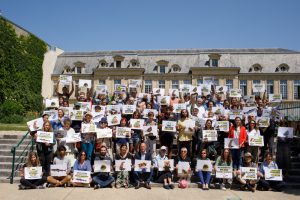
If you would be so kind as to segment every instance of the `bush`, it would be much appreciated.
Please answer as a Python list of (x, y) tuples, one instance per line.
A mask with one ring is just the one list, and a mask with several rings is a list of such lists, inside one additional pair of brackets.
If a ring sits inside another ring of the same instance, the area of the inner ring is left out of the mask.
[(5, 116), (14, 115), (18, 115), (22, 116), (24, 113), (24, 108), (22, 104), (21, 103), (14, 100), (7, 100), (1, 105), (0, 106), (0, 114), (1, 112), (0, 116)]
[(0, 119), (1, 124), (2, 123), (9, 123), (7, 124), (15, 123), (19, 123), (23, 122), (23, 116), (14, 114), (6, 116), (2, 116)]

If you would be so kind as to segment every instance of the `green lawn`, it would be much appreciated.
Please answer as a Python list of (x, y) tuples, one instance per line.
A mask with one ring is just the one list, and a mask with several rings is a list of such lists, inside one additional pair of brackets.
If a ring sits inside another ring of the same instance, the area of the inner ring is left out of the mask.
[(22, 124), (8, 124), (0, 123), (0, 131), (13, 131), (11, 130), (18, 131), (27, 131), (28, 129), (27, 125), (26, 123)]

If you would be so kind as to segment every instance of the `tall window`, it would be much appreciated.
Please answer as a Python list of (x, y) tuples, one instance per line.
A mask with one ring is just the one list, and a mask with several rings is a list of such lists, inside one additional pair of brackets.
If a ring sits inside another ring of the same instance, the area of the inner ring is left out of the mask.
[(214, 67), (218, 67), (218, 59), (212, 59), (211, 62), (211, 66)]
[(105, 80), (99, 80), (99, 85), (105, 85)]
[(273, 94), (274, 92), (274, 81), (272, 80), (267, 80), (267, 93), (269, 94)]
[(77, 69), (77, 74), (81, 74), (82, 72), (82, 68), (80, 67), (76, 67)]
[(177, 80), (172, 80), (172, 89), (179, 89), (179, 81)]
[(144, 88), (145, 92), (146, 93), (151, 93), (152, 91), (152, 80), (145, 80), (145, 90)]
[(117, 68), (121, 68), (121, 61), (116, 61), (116, 66)]
[(167, 68), (163, 65), (161, 66), (160, 67), (160, 74), (165, 74), (165, 68)]
[(184, 80), (184, 82), (183, 80), (184, 84), (191, 84), (191, 80)]
[(300, 80), (294, 80), (294, 99), (300, 99)]
[(115, 80), (114, 81), (114, 85), (119, 84), (121, 84), (121, 80), (117, 79)]
[(159, 88), (164, 89), (165, 87), (165, 80), (159, 80)]
[(280, 80), (280, 94), (282, 95), (282, 99), (287, 99), (287, 93), (288, 95), (287, 88), (287, 80)]
[[(260, 80), (253, 80), (253, 84), (260, 84)], [(258, 92), (253, 92), (253, 95), (258, 96), (260, 96), (260, 93)]]
[(203, 79), (198, 79), (197, 82), (197, 86), (198, 86), (202, 84), (203, 84)]
[(247, 80), (240, 80), (240, 89), (242, 90), (242, 94), (243, 96), (247, 96)]
[(226, 85), (228, 89), (228, 91), (231, 89), (233, 89), (233, 80), (231, 79), (227, 79), (226, 81)]

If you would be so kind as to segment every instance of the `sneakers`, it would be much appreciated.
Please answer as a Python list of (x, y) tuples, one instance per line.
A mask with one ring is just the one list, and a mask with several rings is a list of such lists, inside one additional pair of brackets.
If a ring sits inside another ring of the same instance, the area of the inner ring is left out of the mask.
[(43, 186), (37, 186), (37, 189), (45, 189), (45, 187)]
[(94, 186), (94, 190), (101, 188), (100, 187), (100, 185), (96, 184)]
[(174, 189), (174, 186), (171, 184), (168, 185), (170, 189)]
[(168, 190), (172, 188), (169, 187), (169, 185), (163, 185), (163, 188)]
[(23, 185), (18, 185), (20, 191), (21, 190), (25, 190), (27, 188)]
[(140, 183), (138, 181), (135, 187), (135, 189), (139, 189), (140, 187)]
[(223, 182), (220, 186), (220, 189), (224, 191), (226, 191), (225, 183), (224, 185)]
[(145, 188), (150, 189), (151, 189), (151, 187), (149, 183), (145, 183)]

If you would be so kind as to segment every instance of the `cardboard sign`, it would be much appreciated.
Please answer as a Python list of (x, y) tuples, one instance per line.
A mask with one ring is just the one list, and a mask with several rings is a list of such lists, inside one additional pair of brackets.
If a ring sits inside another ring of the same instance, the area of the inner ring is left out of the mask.
[(65, 85), (71, 85), (72, 83), (72, 76), (68, 75), (60, 75), (60, 76), (59, 80), (60, 84)]
[(280, 94), (269, 94), (269, 102), (281, 102), (282, 100), (282, 95)]
[(260, 147), (264, 146), (264, 141), (263, 136), (254, 136), (248, 135), (248, 140), (249, 146), (262, 146)]
[(148, 135), (154, 136), (158, 136), (158, 129), (157, 125), (152, 125), (150, 126), (143, 126), (143, 133), (145, 136)]
[(37, 131), (37, 137), (36, 142), (45, 143), (53, 143), (54, 139), (54, 134), (53, 132)]
[(136, 111), (136, 105), (123, 105), (122, 108), (122, 114), (131, 115)]
[(76, 143), (81, 141), (81, 134), (80, 132), (76, 133), (73, 129), (73, 131), (68, 131), (67, 134), (66, 139), (66, 143)]
[(190, 166), (189, 162), (187, 162), (179, 161), (178, 164), (178, 174), (187, 174), (189, 172)]
[(154, 94), (152, 95), (157, 95), (164, 96), (165, 92), (165, 89), (159, 88), (153, 88), (152, 93)]
[(125, 127), (116, 127), (116, 138), (131, 138), (131, 128)]
[(58, 177), (68, 176), (67, 175), (67, 165), (50, 165), (50, 172), (51, 176)]
[(241, 172), (241, 178), (245, 180), (257, 180), (257, 168), (249, 167), (242, 167), (240, 168)]
[(151, 161), (149, 160), (135, 160), (134, 171), (138, 171), (137, 172), (141, 171), (146, 172), (150, 172), (151, 168)]
[(24, 176), (26, 180), (40, 179), (42, 178), (43, 170), (42, 172), (42, 167), (25, 167), (24, 170)]
[(85, 87), (86, 88), (91, 88), (92, 83), (91, 80), (87, 80), (79, 79), (79, 88)]
[(181, 110), (188, 108), (187, 107), (185, 103), (180, 103), (178, 104), (173, 104), (173, 112), (177, 113), (181, 113)]
[(216, 121), (216, 129), (215, 127), (216, 130), (228, 132), (229, 130), (229, 121)]
[(111, 161), (109, 160), (95, 160), (94, 163), (94, 172), (110, 172), (111, 170)]
[(52, 99), (46, 99), (45, 102), (45, 106), (48, 108), (58, 108), (59, 106), (59, 102), (58, 98), (54, 98)]
[(259, 125), (259, 127), (269, 127), (270, 123), (269, 124), (270, 118), (266, 117), (257, 117), (256, 119)]
[(206, 140), (210, 142), (211, 141), (217, 141), (218, 136), (217, 131), (218, 130), (204, 130), (202, 131), (203, 139), (204, 140)]
[(28, 122), (27, 121), (27, 125), (30, 131), (42, 130), (41, 129), (43, 128), (43, 124), (44, 124), (43, 118), (39, 118), (32, 120)]
[(161, 171), (173, 171), (174, 169), (174, 160), (172, 159), (168, 160), (158, 160), (158, 170)]
[(130, 121), (131, 129), (135, 129), (142, 130), (143, 129), (144, 121), (146, 120), (142, 119), (130, 119)]
[(177, 122), (175, 121), (169, 121), (163, 120), (162, 123), (162, 131), (171, 132), (176, 132), (176, 126)]
[(224, 138), (224, 148), (235, 149), (239, 149), (239, 143), (238, 138)]
[(266, 167), (264, 167), (265, 176), (265, 180), (272, 181), (281, 181), (283, 180), (282, 173), (282, 169), (270, 169)]
[(212, 170), (212, 164), (210, 160), (202, 160), (198, 159), (197, 162), (196, 167), (196, 171), (206, 171), (211, 172)]
[(287, 138), (293, 138), (293, 134), (294, 130), (292, 127), (279, 127), (278, 130), (278, 137)]
[(91, 173), (90, 171), (86, 171), (74, 170), (73, 175), (73, 182), (78, 183), (83, 183), (88, 184), (90, 181), (90, 177)]
[(231, 166), (216, 166), (216, 178), (228, 179), (232, 179), (233, 175), (233, 170)]
[(169, 96), (172, 97), (173, 95), (177, 97), (179, 97), (179, 90), (177, 89), (169, 89)]
[(70, 117), (73, 122), (73, 120), (76, 121), (82, 121), (83, 119), (83, 115), (84, 111), (82, 110), (74, 110), (70, 113)]
[(81, 126), (82, 131), (80, 132), (85, 133), (96, 132), (96, 125), (94, 124), (88, 124), (82, 123)]
[(222, 94), (226, 94), (228, 90), (228, 87), (226, 86), (216, 86), (216, 93), (222, 95)]
[(238, 98), (242, 97), (242, 90), (240, 89), (231, 89), (229, 95), (230, 97), (234, 97)]
[(131, 171), (131, 160), (129, 159), (125, 159), (127, 160), (115, 160), (115, 171)]
[(97, 128), (96, 130), (97, 138), (112, 138), (112, 130), (111, 128), (107, 128), (101, 129)]
[(107, 87), (107, 85), (98, 85), (95, 87), (96, 93), (96, 95), (101, 94), (106, 94), (108, 90)]

